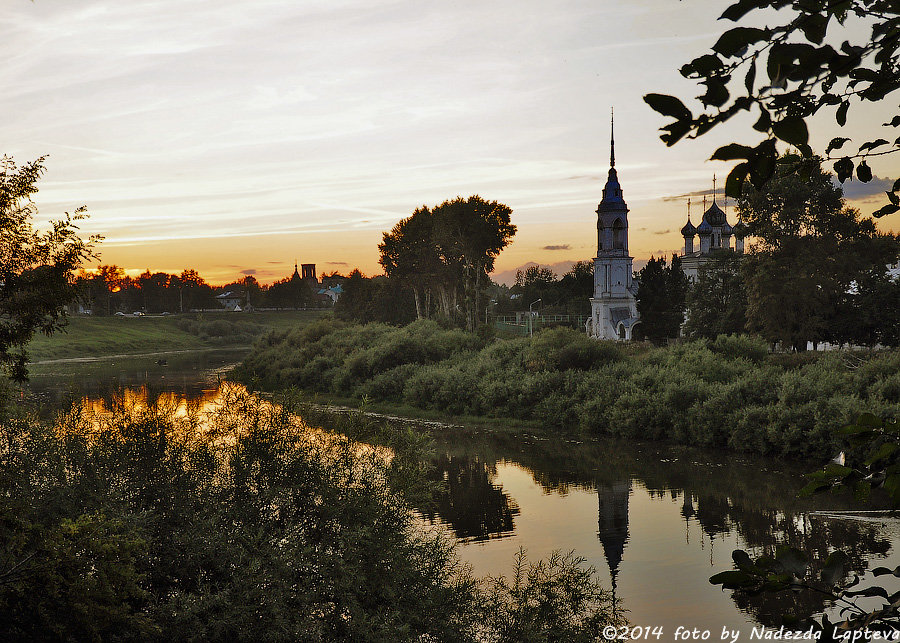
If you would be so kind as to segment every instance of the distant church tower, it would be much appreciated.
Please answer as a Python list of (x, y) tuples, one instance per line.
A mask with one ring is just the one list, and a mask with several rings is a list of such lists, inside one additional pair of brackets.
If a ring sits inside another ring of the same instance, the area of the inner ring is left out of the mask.
[(624, 200), (615, 167), (614, 140), (614, 127), (611, 119), (611, 138), (610, 169), (602, 200), (597, 209), (598, 252), (594, 262), (594, 291), (591, 300), (592, 315), (585, 325), (590, 337), (601, 339), (616, 339), (631, 340), (633, 327), (639, 322), (636, 306), (635, 289), (632, 280), (632, 259), (628, 250), (628, 208)]
[[(734, 252), (740, 254), (744, 252), (745, 239), (747, 235), (747, 227), (739, 217), (737, 224), (733, 227), (728, 223), (726, 213), (717, 203), (716, 179), (713, 175), (713, 203), (707, 210), (706, 205), (706, 197), (704, 197), (704, 210), (700, 224), (695, 227), (690, 221), (690, 199), (688, 199), (688, 221), (680, 231), (685, 240), (684, 253), (680, 257), (682, 269), (691, 282), (697, 281), (700, 268), (711, 260), (712, 255), (717, 252), (732, 250), (731, 240), (734, 236)], [(699, 249), (695, 249), (694, 236), (699, 237)]]

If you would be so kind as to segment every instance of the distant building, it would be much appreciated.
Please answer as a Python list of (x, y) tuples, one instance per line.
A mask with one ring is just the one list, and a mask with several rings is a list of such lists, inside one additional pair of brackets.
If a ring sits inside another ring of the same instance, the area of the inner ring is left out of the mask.
[(636, 306), (636, 286), (633, 282), (633, 260), (628, 251), (628, 208), (625, 202), (615, 167), (614, 135), (611, 131), (610, 168), (606, 185), (603, 190), (602, 200), (597, 209), (598, 252), (594, 262), (594, 292), (590, 300), (592, 313), (585, 325), (588, 336), (598, 339), (614, 339), (631, 340), (635, 326), (640, 323)]
[(319, 283), (316, 273), (316, 264), (300, 264), (298, 272), (298, 265), (295, 261), (295, 269), (291, 277), (291, 280), (301, 280), (308, 283), (315, 290)]
[(324, 288), (319, 289), (317, 292), (318, 295), (324, 297), (328, 297), (333, 305), (343, 293), (342, 285), (339, 282), (338, 284)]
[[(719, 206), (716, 201), (715, 187), (713, 188), (713, 204), (707, 209), (704, 197), (704, 211), (701, 222), (696, 228), (690, 221), (690, 199), (688, 203), (688, 221), (680, 231), (685, 241), (684, 252), (680, 257), (682, 269), (691, 282), (696, 282), (700, 267), (709, 262), (713, 253), (722, 250), (732, 250), (732, 238), (734, 238), (734, 252), (743, 253), (746, 234), (746, 226), (740, 219), (733, 228), (728, 222), (726, 214)], [(695, 247), (695, 237), (699, 238), (699, 245)]]
[(229, 291), (216, 296), (217, 302), (226, 310), (240, 312), (241, 310), (241, 304), (244, 300), (244, 293)]

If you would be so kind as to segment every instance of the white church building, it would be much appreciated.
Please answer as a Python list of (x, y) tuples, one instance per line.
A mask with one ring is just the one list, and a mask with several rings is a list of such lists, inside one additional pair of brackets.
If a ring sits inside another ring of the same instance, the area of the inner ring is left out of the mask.
[[(684, 254), (680, 255), (682, 270), (691, 282), (696, 282), (701, 266), (710, 261), (712, 254), (719, 250), (732, 250), (732, 236), (734, 240), (734, 252), (743, 253), (747, 229), (745, 224), (739, 219), (734, 227), (728, 223), (726, 214), (716, 201), (715, 179), (714, 177), (713, 202), (709, 208), (706, 207), (706, 197), (704, 197), (702, 222), (696, 227), (690, 221), (690, 198), (688, 202), (688, 221), (681, 230), (684, 241)], [(695, 249), (695, 236), (699, 241), (699, 247)]]
[(614, 137), (611, 133), (610, 169), (607, 182), (603, 190), (602, 200), (597, 209), (598, 251), (594, 261), (594, 287), (591, 299), (591, 316), (585, 324), (587, 333), (591, 338), (630, 340), (636, 325), (640, 323), (636, 306), (636, 286), (633, 282), (633, 259), (628, 253), (628, 208), (625, 202), (615, 167)]

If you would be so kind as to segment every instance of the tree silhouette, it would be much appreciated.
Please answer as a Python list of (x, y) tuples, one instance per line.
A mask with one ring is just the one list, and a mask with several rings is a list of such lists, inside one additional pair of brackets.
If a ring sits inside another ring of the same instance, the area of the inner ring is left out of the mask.
[[(652, 93), (643, 98), (652, 109), (675, 120), (663, 127), (662, 141), (671, 146), (684, 137), (697, 138), (743, 111), (758, 111), (759, 117), (753, 128), (765, 136), (757, 145), (732, 143), (719, 148), (712, 156), (712, 160), (740, 160), (726, 180), (726, 195), (739, 197), (743, 181), (748, 178), (757, 189), (775, 174), (778, 141), (796, 148), (807, 160), (815, 155), (809, 144), (808, 120), (821, 112), (834, 111), (835, 122), (843, 128), (851, 108), (865, 102), (881, 102), (900, 87), (900, 61), (897, 53), (900, 42), (900, 7), (890, 0), (739, 0), (726, 9), (720, 18), (741, 24), (724, 32), (708, 52), (680, 68), (681, 75), (694, 80), (705, 89), (699, 99), (704, 109), (697, 116), (677, 97)], [(825, 151), (841, 183), (853, 175), (865, 183), (873, 178), (868, 158), (900, 151), (900, 138), (895, 138), (900, 116), (896, 115), (884, 124), (886, 137), (861, 143), (856, 152), (839, 153), (851, 139), (843, 136), (832, 139)], [(900, 211), (900, 178), (887, 194), (890, 202), (875, 213), (876, 217)], [(843, 42), (837, 49), (829, 42)], [(767, 25), (775, 18), (775, 26)]]
[(0, 162), (0, 306), (0, 363), (14, 380), (27, 379), (27, 355), (25, 347), (36, 332), (51, 334), (65, 324), (65, 306), (76, 299), (75, 273), (92, 254), (93, 245), (101, 238), (93, 236), (84, 242), (77, 234), (77, 220), (84, 218), (84, 208), (80, 208), (73, 214), (66, 213), (63, 219), (52, 222), (49, 230), (43, 233), (34, 230), (31, 221), (37, 209), (30, 197), (38, 191), (37, 182), (44, 170), (44, 157), (17, 167), (12, 159), (5, 157)]

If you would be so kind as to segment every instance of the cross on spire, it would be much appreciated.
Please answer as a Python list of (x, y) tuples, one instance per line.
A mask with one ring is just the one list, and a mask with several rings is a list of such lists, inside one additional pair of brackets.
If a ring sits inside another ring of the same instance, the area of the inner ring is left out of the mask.
[(713, 179), (713, 198), (714, 204), (716, 201), (717, 192), (716, 189), (716, 176), (714, 172)]

